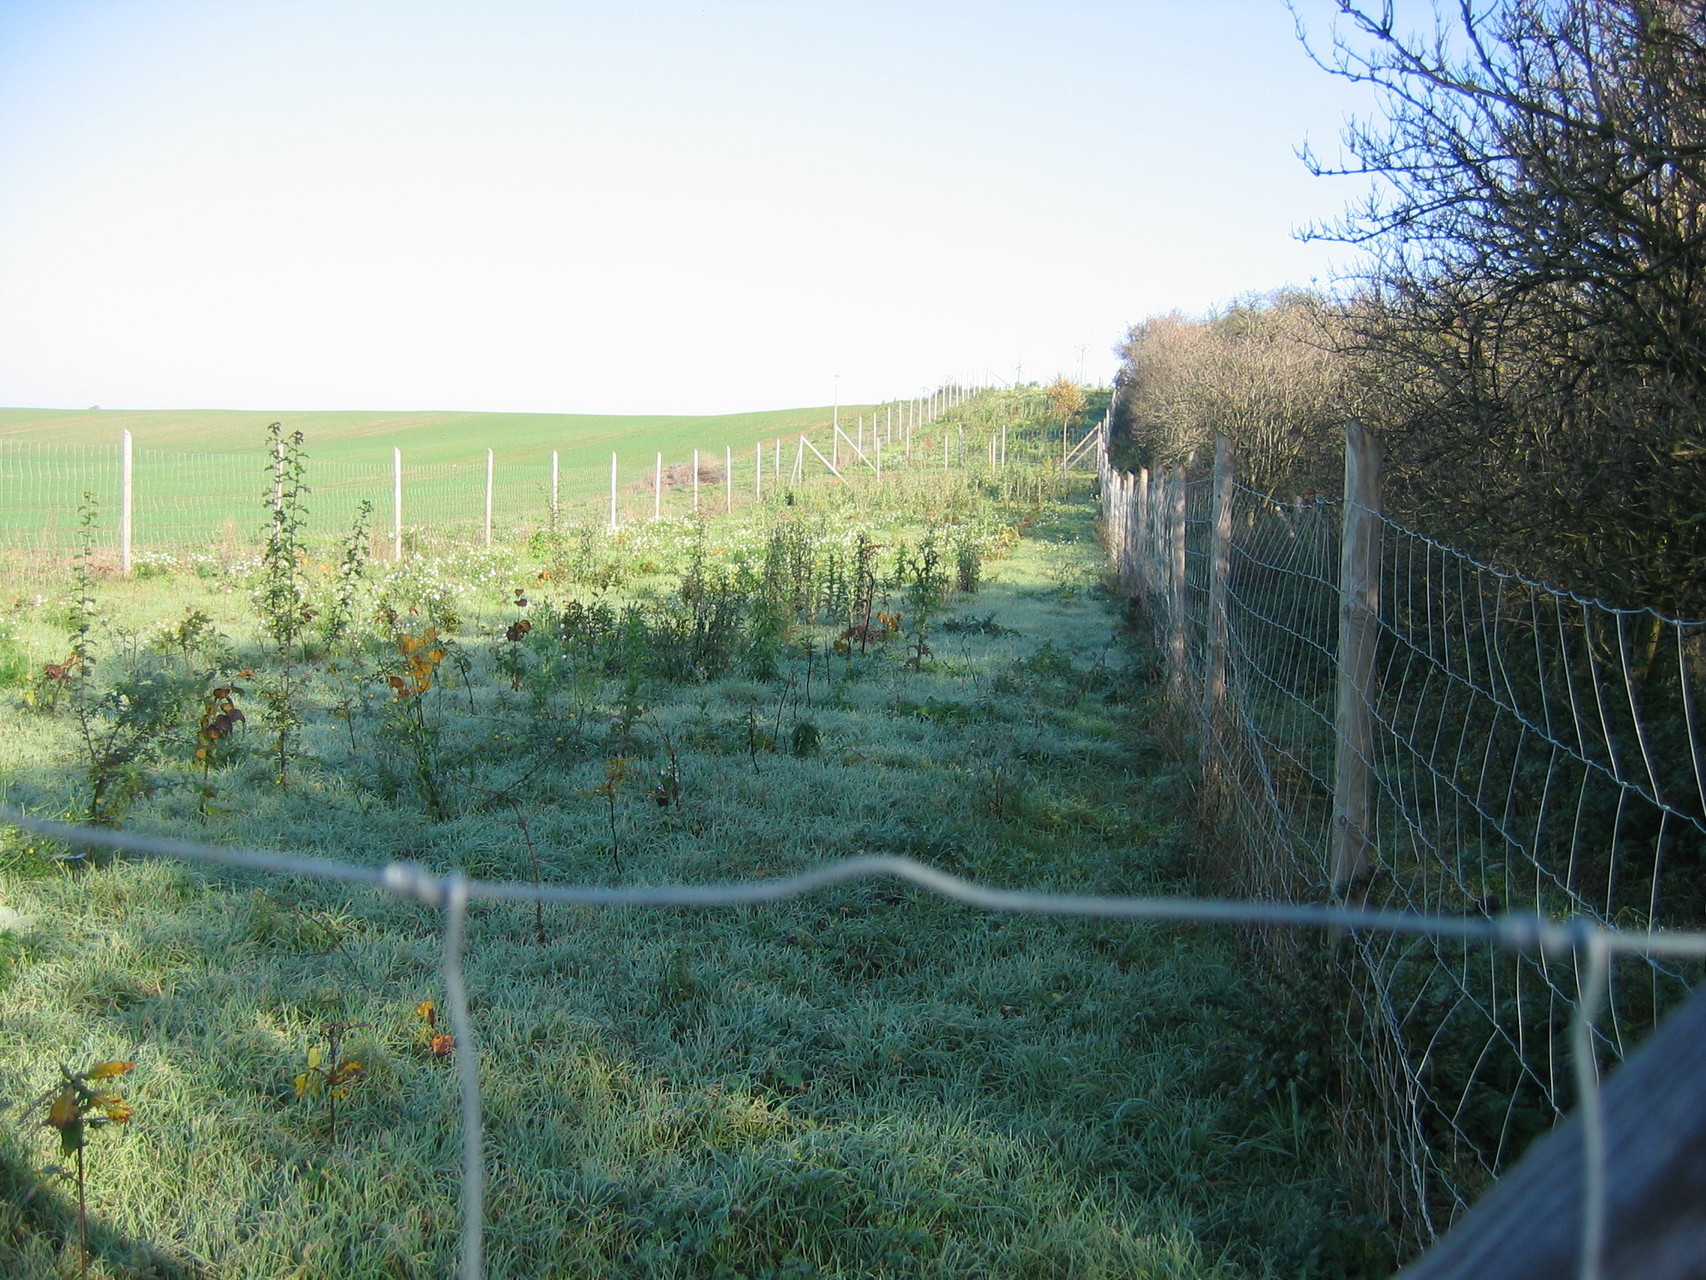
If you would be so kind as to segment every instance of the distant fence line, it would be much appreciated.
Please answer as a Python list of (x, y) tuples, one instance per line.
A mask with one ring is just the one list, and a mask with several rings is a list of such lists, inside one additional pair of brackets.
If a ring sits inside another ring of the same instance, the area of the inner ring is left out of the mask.
[[(1115, 469), (1101, 450), (1102, 517), (1111, 560), (1122, 586), (1149, 612), (1174, 706), (1199, 743), (1209, 871), (1231, 891), (1285, 902), (1348, 901), (1439, 916), (1486, 920), (1512, 909), (1641, 929), (1706, 925), (1706, 762), (1696, 693), (1706, 670), (1706, 625), (1587, 600), (1485, 565), (1382, 515), (1379, 441), (1351, 424), (1344, 499), (1282, 502), (1239, 484), (1234, 448), (1219, 440), (1212, 474)], [(1391, 1176), (1383, 1197), (1421, 1243), (1433, 1239), (1531, 1140), (1559, 1120), (1574, 1096), (1567, 1022), (1586, 981), (1580, 959), (1465, 949), (1441, 937), (1425, 943), (1358, 931), (1313, 956), (1268, 939), (1269, 959), (1336, 974), (1345, 1126), (1353, 1143)], [(1655, 958), (1612, 968), (1600, 1044), (1620, 1057), (1685, 995), (1701, 968)]]
[[(462, 460), (419, 462), (397, 449), (368, 461), (325, 460), (309, 456), (306, 470), (314, 535), (331, 538), (350, 528), (363, 501), (371, 504), (374, 547), (397, 555), (414, 538), (490, 541), (554, 522), (599, 522), (613, 527), (650, 518), (682, 517), (697, 511), (725, 511), (800, 481), (807, 472), (893, 469), (930, 463), (965, 460), (965, 439), (916, 439), (949, 410), (964, 405), (985, 388), (950, 384), (916, 399), (888, 402), (869, 415), (859, 414), (817, 430), (692, 451), (679, 458), (652, 451), (612, 452), (606, 486), (601, 463), (565, 476), (560, 450), (535, 450), (523, 457), (492, 447)], [(232, 553), (252, 545), (263, 522), (261, 508), (274, 460), (263, 450), (222, 453), (178, 452), (139, 447), (126, 430), (108, 446), (0, 438), (0, 550), (58, 557), (77, 543), (79, 506), (93, 493), (99, 512), (98, 545), (125, 566), (148, 551), (221, 550)]]

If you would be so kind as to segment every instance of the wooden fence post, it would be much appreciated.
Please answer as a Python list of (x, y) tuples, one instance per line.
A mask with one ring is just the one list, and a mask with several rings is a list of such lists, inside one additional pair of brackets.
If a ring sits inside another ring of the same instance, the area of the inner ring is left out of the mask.
[(1185, 467), (1175, 463), (1168, 484), (1167, 548), (1169, 555), (1169, 606), (1170, 622), (1169, 655), (1170, 689), (1174, 698), (1182, 703), (1187, 682), (1186, 551), (1186, 505), (1187, 501)]
[(1355, 421), (1347, 423), (1341, 546), (1338, 659), (1335, 726), (1334, 811), (1331, 858), (1331, 886), (1337, 897), (1368, 871), (1374, 671), (1378, 635), (1381, 538), (1380, 533), (1382, 446), (1377, 438)]
[(1236, 450), (1229, 438), (1217, 433), (1213, 478), (1213, 518), (1210, 552), (1207, 641), (1207, 668), (1205, 686), (1205, 717), (1211, 727), (1218, 722), (1220, 706), (1225, 696), (1228, 635), (1227, 607), (1234, 476)]
[(1217, 432), (1212, 487), (1212, 527), (1209, 564), (1206, 674), (1203, 705), (1202, 760), (1204, 781), (1211, 777), (1218, 761), (1227, 676), (1228, 624), (1228, 596), (1234, 472), (1237, 454), (1231, 440)]
[(1149, 468), (1139, 468), (1136, 479), (1135, 527), (1133, 531), (1131, 552), (1134, 560), (1135, 584), (1138, 590), (1146, 596), (1153, 592), (1153, 576), (1150, 571), (1151, 558), (1149, 533), (1152, 501)]
[(131, 431), (127, 429), (122, 431), (121, 465), (120, 543), (121, 573), (125, 576), (130, 576), (132, 565), (133, 510), (133, 440)]

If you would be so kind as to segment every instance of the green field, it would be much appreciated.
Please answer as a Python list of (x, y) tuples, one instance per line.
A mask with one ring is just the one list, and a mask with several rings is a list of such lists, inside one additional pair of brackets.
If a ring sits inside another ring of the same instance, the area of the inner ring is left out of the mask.
[[(268, 423), (278, 421), (305, 434), (315, 455), (329, 462), (389, 462), (394, 447), (423, 463), (464, 461), (487, 447), (513, 454), (548, 458), (550, 451), (607, 466), (610, 451), (664, 452), (671, 461), (697, 447), (708, 450), (828, 427), (834, 411), (827, 406), (721, 415), (593, 415), (453, 412), (157, 410), (52, 410), (0, 408), (0, 440), (39, 443), (110, 445), (128, 428), (140, 447), (187, 453), (254, 453)], [(874, 406), (850, 404), (839, 411), (848, 423)]]
[[(1045, 465), (922, 472), (859, 488), (817, 484), (733, 516), (374, 563), (351, 580), (309, 558), (283, 557), (315, 612), (284, 647), (264, 629), (266, 580), (248, 563), (203, 576), (65, 581), (13, 605), (0, 639), (0, 796), (35, 813), (375, 864), (399, 857), (495, 879), (644, 884), (763, 880), (856, 852), (899, 852), (986, 883), (1088, 893), (1177, 892), (1190, 887), (1190, 784), (1159, 738), (1157, 663), (1106, 593), (1084, 485)], [(489, 1277), (1156, 1277), (1377, 1276), (1391, 1259), (1377, 1226), (1354, 1214), (1319, 1098), (1290, 1064), (1315, 1048), (1295, 1000), (1245, 971), (1230, 932), (975, 913), (890, 884), (856, 884), (774, 907), (710, 911), (478, 908), (470, 913), (468, 969), (486, 1122)], [(88, 1150), (92, 1276), (280, 1280), (450, 1275), (457, 1246), (455, 1076), (420, 1040), (419, 1002), (441, 1001), (435, 912), (342, 885), (118, 859), (0, 833), (0, 1043), (0, 1274), (34, 1280), (78, 1274), (75, 1195), (41, 1106), (64, 1065), (131, 1059), (129, 1123), (94, 1134)], [(338, 1025), (365, 1071), (337, 1112), (291, 1083)], [(210, 689), (233, 685), (249, 719), (197, 762)], [(96, 661), (61, 679), (46, 670), (82, 644)]]
[[(618, 457), (619, 519), (651, 516), (656, 463), (663, 458), (666, 511), (678, 515), (692, 508), (692, 458), (699, 450), (702, 503), (744, 501), (755, 492), (756, 444), (765, 444), (766, 481), (774, 479), (779, 438), (782, 471), (792, 469), (799, 435), (808, 434), (828, 453), (832, 407), (812, 407), (716, 416), (342, 412), (126, 411), (0, 409), (0, 548), (54, 552), (69, 546), (83, 493), (93, 493), (105, 513), (106, 545), (116, 545), (121, 432), (134, 436), (135, 545), (140, 551), (235, 546), (253, 536), (258, 496), (266, 481), (265, 429), (274, 420), (305, 437), (317, 526), (327, 535), (347, 527), (362, 499), (374, 503), (376, 526), (389, 527), (393, 517), (393, 449), (402, 451), (405, 526), (431, 539), (463, 535), (484, 521), (487, 448), (493, 453), (493, 523), (506, 536), (550, 520), (553, 450), (558, 454), (557, 493), (563, 519), (608, 519), (611, 455)], [(838, 412), (847, 433), (856, 436), (859, 417), (898, 423), (900, 406), (847, 405)], [(733, 453), (733, 483), (725, 486), (724, 462)]]

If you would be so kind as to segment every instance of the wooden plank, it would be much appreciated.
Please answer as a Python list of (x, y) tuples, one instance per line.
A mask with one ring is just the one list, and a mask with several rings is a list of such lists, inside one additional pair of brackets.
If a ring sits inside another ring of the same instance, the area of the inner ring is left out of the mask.
[[(1601, 1280), (1695, 1280), (1706, 1275), (1706, 989), (1702, 989), (1676, 1010), (1632, 1057), (1615, 1070), (1601, 1093), (1604, 1134), (1605, 1230)], [(1419, 1261), (1400, 1273), (1399, 1280), (1561, 1280), (1578, 1276), (1584, 1201), (1583, 1136), (1580, 1115), (1575, 1115), (1532, 1146), (1521, 1161)]]
[(808, 440), (803, 435), (800, 442), (816, 456), (834, 476), (844, 484), (849, 483), (840, 470), (828, 459)]

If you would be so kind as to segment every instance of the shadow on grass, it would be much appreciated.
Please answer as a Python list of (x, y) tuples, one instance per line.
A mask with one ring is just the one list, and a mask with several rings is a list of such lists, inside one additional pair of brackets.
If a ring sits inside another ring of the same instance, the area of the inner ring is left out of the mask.
[[(59, 1180), (42, 1172), (38, 1166), (20, 1153), (16, 1139), (0, 1139), (0, 1273), (12, 1280), (48, 1280), (67, 1274), (66, 1259), (75, 1267), (79, 1235), (75, 1196)], [(124, 1280), (208, 1280), (205, 1271), (147, 1243), (126, 1236), (92, 1213), (87, 1224), (91, 1274), (120, 1277)]]

